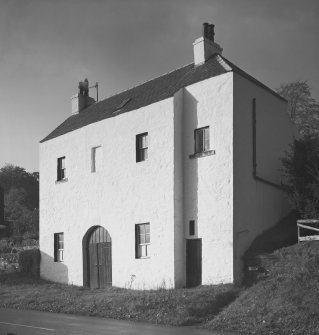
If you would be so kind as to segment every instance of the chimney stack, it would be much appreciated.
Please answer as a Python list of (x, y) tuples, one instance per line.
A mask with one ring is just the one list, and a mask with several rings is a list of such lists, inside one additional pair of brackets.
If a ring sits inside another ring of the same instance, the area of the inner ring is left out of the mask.
[(215, 33), (214, 30), (214, 25), (212, 24), (207, 23), (203, 23), (203, 30), (202, 37), (196, 39), (194, 43), (193, 42), (194, 54), (194, 62), (195, 66), (203, 64), (207, 60), (213, 55), (216, 54), (222, 54), (222, 50), (223, 50), (214, 40)]
[(86, 80), (79, 82), (78, 89), (78, 93), (75, 95), (71, 97), (72, 109), (72, 115), (77, 114), (82, 110), (94, 103), (95, 103), (95, 99), (89, 96), (89, 84), (88, 79), (84, 79)]

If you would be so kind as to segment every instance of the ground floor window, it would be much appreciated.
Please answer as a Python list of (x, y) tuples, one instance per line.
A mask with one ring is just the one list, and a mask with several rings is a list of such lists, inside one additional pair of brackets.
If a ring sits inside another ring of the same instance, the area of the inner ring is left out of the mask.
[(55, 233), (54, 236), (54, 261), (57, 262), (62, 262), (64, 259), (64, 233)]
[(135, 257), (138, 258), (145, 258), (150, 257), (150, 224), (148, 223), (145, 223), (141, 224), (136, 224), (135, 227), (135, 242), (136, 240), (135, 247)]

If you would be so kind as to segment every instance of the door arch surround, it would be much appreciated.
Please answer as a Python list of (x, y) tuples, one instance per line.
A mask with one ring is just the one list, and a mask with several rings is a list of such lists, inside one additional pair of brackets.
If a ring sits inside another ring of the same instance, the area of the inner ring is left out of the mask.
[(94, 288), (101, 288), (112, 285), (112, 240), (110, 234), (103, 226), (95, 225), (88, 229), (82, 240), (83, 262), (83, 286)]

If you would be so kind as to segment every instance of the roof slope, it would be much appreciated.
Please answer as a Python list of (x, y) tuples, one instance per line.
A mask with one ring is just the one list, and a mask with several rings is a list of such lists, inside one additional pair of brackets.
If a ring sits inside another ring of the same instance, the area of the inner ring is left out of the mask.
[(220, 55), (217, 54), (213, 56), (202, 65), (196, 66), (192, 63), (183, 67), (146, 82), (140, 85), (127, 90), (94, 104), (81, 111), (81, 112), (68, 118), (39, 143), (41, 143), (96, 122), (128, 112), (173, 96), (179, 89), (206, 79), (223, 74), (227, 72), (234, 71), (251, 80), (275, 94), (276, 93), (243, 71)]

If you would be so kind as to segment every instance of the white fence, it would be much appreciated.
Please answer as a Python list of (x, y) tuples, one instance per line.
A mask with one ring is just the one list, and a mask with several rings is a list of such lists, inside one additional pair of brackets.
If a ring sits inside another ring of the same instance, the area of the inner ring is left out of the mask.
[[(308, 241), (319, 240), (319, 220), (315, 220), (305, 219), (303, 220), (297, 220), (298, 238), (298, 243), (304, 241)], [(317, 232), (317, 234), (305, 235), (301, 234), (301, 229), (305, 229), (309, 231), (313, 231)]]

